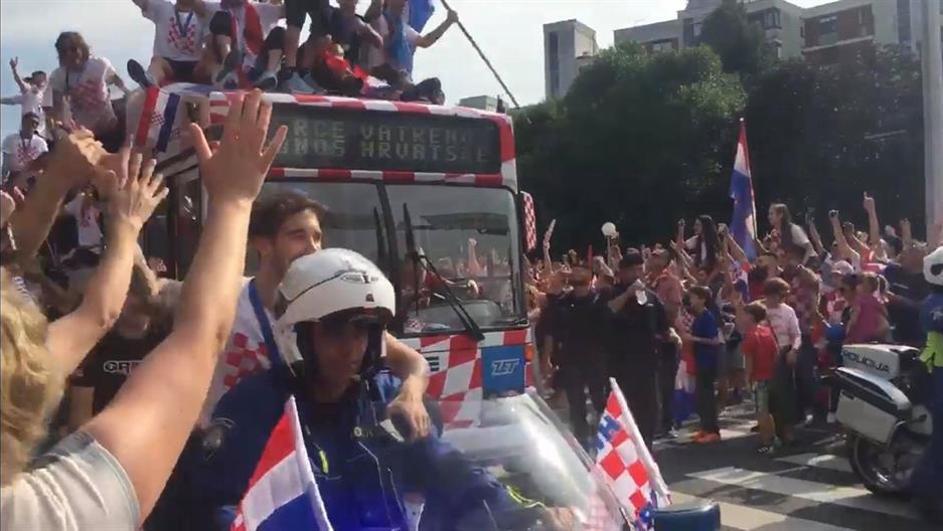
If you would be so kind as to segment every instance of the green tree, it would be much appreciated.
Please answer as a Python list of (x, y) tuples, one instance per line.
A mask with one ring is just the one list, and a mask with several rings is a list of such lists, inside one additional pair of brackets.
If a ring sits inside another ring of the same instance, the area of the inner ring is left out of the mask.
[(846, 217), (862, 225), (865, 219), (861, 204), (862, 192), (867, 191), (876, 196), (882, 223), (894, 223), (902, 217), (910, 217), (918, 227), (923, 215), (923, 163), (920, 66), (907, 49), (888, 47), (859, 55), (857, 59), (822, 68), (799, 60), (783, 62), (759, 76), (749, 98), (746, 112), (758, 209), (774, 201), (783, 201), (793, 206), (793, 211), (814, 210), (823, 225), (828, 209), (840, 209)]
[(753, 75), (771, 58), (762, 28), (749, 20), (744, 6), (736, 0), (724, 0), (721, 5), (705, 18), (703, 23), (700, 38), (701, 44), (707, 45), (719, 55), (725, 72)]
[(707, 47), (652, 55), (637, 46), (631, 45), (605, 50), (577, 79), (562, 103), (541, 104), (516, 119), (519, 154), (518, 166), (523, 187), (533, 193), (545, 219), (558, 218), (558, 246), (574, 246), (600, 240), (599, 227), (606, 221), (614, 221), (634, 243), (667, 237), (677, 218), (693, 209), (719, 213), (730, 211), (726, 193), (729, 174), (722, 173), (722, 152), (728, 157), (736, 130), (736, 119), (746, 100), (738, 79), (723, 73), (719, 58)]

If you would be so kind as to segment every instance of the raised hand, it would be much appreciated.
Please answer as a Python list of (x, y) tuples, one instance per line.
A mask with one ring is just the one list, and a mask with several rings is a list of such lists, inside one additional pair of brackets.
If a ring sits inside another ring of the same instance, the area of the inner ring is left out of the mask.
[(272, 112), (271, 103), (262, 100), (262, 93), (257, 89), (244, 96), (240, 94), (231, 104), (218, 150), (211, 151), (201, 128), (196, 124), (191, 124), (190, 129), (195, 150), (199, 159), (203, 183), (213, 201), (253, 201), (258, 194), (270, 167), (287, 135), (287, 126), (280, 127), (272, 141), (265, 145)]
[(8, 220), (16, 208), (16, 203), (13, 197), (5, 192), (0, 191), (0, 229), (6, 226)]
[(168, 189), (163, 184), (163, 178), (161, 174), (155, 174), (154, 170), (156, 163), (153, 159), (143, 162), (142, 154), (136, 153), (131, 155), (129, 159), (127, 173), (128, 177), (122, 182), (118, 182), (118, 176), (113, 172), (109, 172), (115, 182), (111, 187), (111, 193), (108, 204), (109, 221), (113, 223), (127, 223), (132, 227), (139, 231), (150, 217), (159, 203), (168, 195)]
[(10, 59), (9, 64), (12, 70), (16, 71), (18, 67), (18, 57), (14, 57)]
[(56, 144), (49, 158), (46, 168), (46, 175), (53, 176), (70, 189), (86, 184), (95, 171), (102, 159), (107, 153), (100, 142), (96, 141), (92, 132), (83, 127), (68, 134), (61, 135)]
[(864, 192), (863, 197), (863, 207), (866, 212), (870, 213), (874, 212), (876, 207), (874, 198), (867, 193), (869, 192)]

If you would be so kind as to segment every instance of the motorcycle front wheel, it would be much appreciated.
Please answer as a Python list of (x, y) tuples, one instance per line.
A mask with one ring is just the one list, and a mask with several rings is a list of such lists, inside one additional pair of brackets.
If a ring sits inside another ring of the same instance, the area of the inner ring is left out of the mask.
[(848, 442), (849, 458), (852, 469), (869, 491), (882, 496), (905, 497), (909, 495), (911, 476), (922, 454), (923, 446), (914, 437), (900, 430), (887, 447), (875, 443), (863, 437), (851, 435)]

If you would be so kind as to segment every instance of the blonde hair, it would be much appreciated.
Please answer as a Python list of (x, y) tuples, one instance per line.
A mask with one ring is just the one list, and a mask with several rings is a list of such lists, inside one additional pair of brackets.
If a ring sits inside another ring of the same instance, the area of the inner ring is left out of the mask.
[(49, 414), (60, 402), (64, 378), (45, 346), (48, 322), (37, 306), (18, 291), (5, 268), (0, 273), (0, 302), (2, 306), (0, 313), (0, 443), (4, 451), (0, 455), (0, 486), (6, 486), (25, 468), (36, 446), (45, 436)]

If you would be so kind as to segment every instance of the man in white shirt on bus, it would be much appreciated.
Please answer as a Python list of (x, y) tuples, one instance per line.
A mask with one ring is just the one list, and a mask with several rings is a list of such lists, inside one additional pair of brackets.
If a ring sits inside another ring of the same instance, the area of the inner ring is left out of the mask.
[(31, 112), (23, 115), (20, 131), (4, 138), (2, 145), (3, 158), (2, 165), (2, 173), (4, 180), (9, 179), (17, 186), (24, 190), (28, 188), (28, 179), (33, 176), (29, 171), (31, 163), (48, 150), (47, 142), (36, 133), (41, 122), (37, 115)]
[(134, 60), (128, 61), (128, 70), (130, 77), (144, 87), (160, 85), (166, 81), (208, 83), (209, 79), (208, 65), (201, 63), (208, 19), (208, 12), (205, 4), (199, 0), (177, 0), (175, 4), (167, 0), (131, 0), (141, 9), (143, 16), (155, 24), (154, 52), (146, 71), (141, 64)]
[(34, 113), (40, 121), (37, 133), (44, 138), (52, 138), (47, 136), (46, 117), (46, 110), (52, 108), (52, 94), (47, 89), (47, 74), (43, 71), (35, 71), (27, 78), (21, 79), (18, 72), (18, 58), (14, 58), (9, 61), (14, 79), (21, 93), (15, 96), (0, 98), (0, 104), (9, 105), (21, 105), (21, 114)]
[[(455, 11), (449, 10), (445, 21), (429, 33), (422, 35), (408, 24), (407, 0), (387, 0), (385, 9), (382, 14), (371, 21), (371, 25), (383, 40), (383, 47), (367, 46), (365, 52), (365, 64), (368, 72), (384, 66), (397, 72), (404, 73), (408, 81), (411, 81), (413, 66), (413, 54), (417, 48), (428, 48), (435, 44), (453, 24), (458, 23), (458, 16)], [(378, 73), (374, 74), (383, 79), (389, 76)]]

